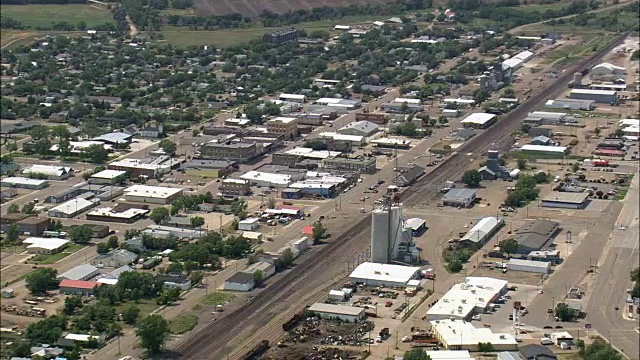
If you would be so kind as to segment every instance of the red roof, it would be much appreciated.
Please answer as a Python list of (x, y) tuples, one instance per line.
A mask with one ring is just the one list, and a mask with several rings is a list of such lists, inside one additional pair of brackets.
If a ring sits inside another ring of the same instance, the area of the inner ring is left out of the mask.
[(601, 154), (605, 155), (609, 154), (610, 155), (625, 155), (625, 151), (620, 150), (608, 149), (597, 149), (596, 152), (597, 154)]
[(313, 226), (304, 226), (302, 232), (303, 234), (308, 235), (313, 235)]
[(92, 289), (98, 285), (100, 285), (98, 283), (94, 281), (89, 281), (75, 280), (63, 279), (59, 285), (61, 287), (75, 288), (84, 289)]

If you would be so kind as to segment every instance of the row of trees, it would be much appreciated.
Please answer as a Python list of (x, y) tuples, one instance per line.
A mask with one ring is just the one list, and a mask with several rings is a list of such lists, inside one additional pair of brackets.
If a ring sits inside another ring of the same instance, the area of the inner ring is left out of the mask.
[(540, 190), (537, 186), (539, 184), (548, 183), (548, 175), (544, 172), (539, 172), (534, 175), (521, 175), (516, 183), (514, 190), (508, 194), (505, 200), (505, 205), (513, 207), (521, 207), (538, 198)]

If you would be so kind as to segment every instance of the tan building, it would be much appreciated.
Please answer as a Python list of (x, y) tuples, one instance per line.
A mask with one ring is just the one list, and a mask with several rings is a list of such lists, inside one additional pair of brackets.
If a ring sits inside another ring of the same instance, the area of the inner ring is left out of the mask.
[(245, 161), (251, 159), (259, 154), (258, 147), (255, 142), (247, 143), (223, 143), (211, 142), (205, 144), (200, 147), (201, 155), (204, 158), (209, 158), (240, 161)]
[(277, 117), (266, 122), (268, 132), (273, 133), (284, 135), (288, 140), (297, 136), (297, 124), (298, 120), (296, 118), (284, 117)]
[(224, 196), (243, 196), (249, 194), (251, 190), (251, 185), (249, 181), (242, 179), (224, 179), (221, 185), (220, 190)]

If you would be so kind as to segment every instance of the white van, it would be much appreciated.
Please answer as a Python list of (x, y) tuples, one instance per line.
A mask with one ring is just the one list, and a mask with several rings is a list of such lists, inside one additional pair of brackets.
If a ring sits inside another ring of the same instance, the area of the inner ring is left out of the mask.
[(540, 340), (541, 345), (553, 345), (553, 341), (549, 338), (548, 337), (544, 337), (540, 339)]

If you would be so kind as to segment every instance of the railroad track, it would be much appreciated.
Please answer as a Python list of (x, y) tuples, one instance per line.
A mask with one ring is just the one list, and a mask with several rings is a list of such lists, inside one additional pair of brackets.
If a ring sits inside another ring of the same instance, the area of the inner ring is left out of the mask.
[[(273, 283), (242, 307), (206, 327), (174, 349), (185, 359), (218, 359), (228, 355), (230, 359), (238, 357), (242, 351), (229, 350), (230, 343), (239, 335), (253, 324), (266, 325), (274, 319), (270, 309), (276, 309), (290, 298), (300, 293), (307, 294), (300, 297), (310, 300), (321, 296), (325, 293), (314, 286), (321, 279), (324, 270), (343, 264), (368, 246), (371, 220), (371, 216), (365, 216), (330, 243), (303, 256), (302, 262), (283, 274)], [(536, 93), (492, 127), (473, 138), (459, 148), (453, 156), (440, 164), (405, 191), (406, 196), (402, 201), (409, 206), (414, 206), (427, 199), (433, 199), (439, 191), (433, 184), (442, 184), (446, 181), (460, 178), (475, 156), (480, 156), (490, 149), (500, 149), (506, 147), (510, 141), (509, 135), (516, 130), (527, 113), (544, 100), (561, 92), (575, 71), (592, 66), (622, 41), (628, 34), (624, 34), (590, 58), (566, 70), (552, 83)], [(284, 332), (279, 328), (279, 324), (274, 323), (256, 331), (254, 338), (274, 340)], [(290, 306), (289, 309), (278, 315), (285, 319), (296, 312), (296, 306)], [(247, 341), (241, 348), (251, 348), (252, 344)], [(329, 282), (333, 279), (329, 278), (323, 282)]]

